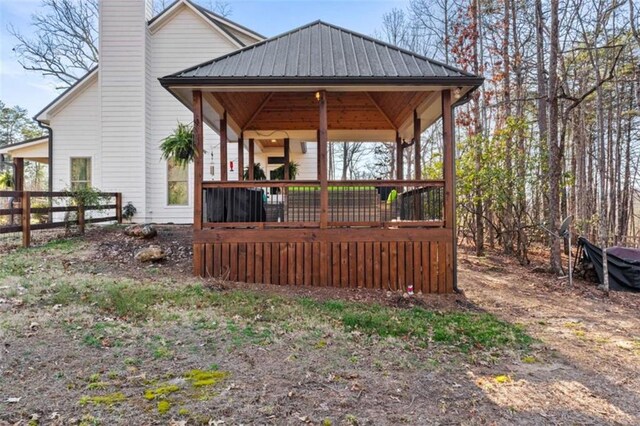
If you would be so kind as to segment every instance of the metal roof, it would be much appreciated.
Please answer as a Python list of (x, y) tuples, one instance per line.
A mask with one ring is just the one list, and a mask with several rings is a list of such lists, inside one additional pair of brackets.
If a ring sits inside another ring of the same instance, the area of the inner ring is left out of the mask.
[(350, 83), (364, 82), (434, 84), (463, 84), (475, 86), (481, 84), (483, 79), (470, 73), (375, 39), (322, 21), (316, 21), (306, 25), (160, 79), (162, 85), (199, 83), (216, 84), (239, 82), (246, 84), (270, 82), (339, 82)]

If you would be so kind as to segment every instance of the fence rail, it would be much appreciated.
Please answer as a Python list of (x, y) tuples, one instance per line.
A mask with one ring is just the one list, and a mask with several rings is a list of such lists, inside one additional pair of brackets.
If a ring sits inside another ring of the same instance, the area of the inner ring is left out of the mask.
[[(22, 232), (22, 247), (29, 247), (31, 243), (31, 231), (36, 230), (62, 228), (71, 225), (77, 225), (81, 233), (84, 233), (85, 224), (115, 221), (122, 224), (122, 198), (121, 193), (99, 193), (100, 197), (112, 200), (109, 204), (86, 206), (73, 204), (74, 193), (68, 192), (18, 191), (0, 191), (0, 206), (5, 205), (0, 211), (0, 234)], [(86, 211), (108, 211), (112, 209), (114, 214), (101, 217), (86, 218)], [(54, 221), (54, 213), (69, 213), (76, 212), (76, 219), (70, 219), (66, 216), (61, 220)], [(54, 206), (54, 199), (65, 199), (65, 206)], [(44, 207), (33, 207), (33, 200), (38, 200), (48, 205)], [(40, 215), (41, 220), (37, 221), (34, 215)]]
[(329, 181), (326, 190), (327, 208), (323, 213), (321, 198), (323, 192), (319, 181), (247, 181), (203, 182), (202, 228), (319, 228), (324, 218), (328, 227), (369, 227), (374, 228), (427, 227), (441, 227), (444, 223), (444, 181), (438, 180), (387, 180), (366, 180), (362, 181)]

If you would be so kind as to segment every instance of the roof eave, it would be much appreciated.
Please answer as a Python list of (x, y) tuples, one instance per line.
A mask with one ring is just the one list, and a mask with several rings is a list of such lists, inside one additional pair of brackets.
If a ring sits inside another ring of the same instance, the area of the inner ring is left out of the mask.
[(403, 85), (431, 86), (438, 85), (443, 86), (480, 87), (484, 81), (483, 77), (452, 76), (448, 77), (360, 77), (356, 78), (342, 77), (271, 77), (267, 78), (241, 77), (179, 77), (171, 75), (158, 79), (163, 87), (188, 86), (226, 86), (230, 85), (247, 86), (305, 85), (312, 86), (337, 85), (341, 86), (376, 85), (396, 86)]

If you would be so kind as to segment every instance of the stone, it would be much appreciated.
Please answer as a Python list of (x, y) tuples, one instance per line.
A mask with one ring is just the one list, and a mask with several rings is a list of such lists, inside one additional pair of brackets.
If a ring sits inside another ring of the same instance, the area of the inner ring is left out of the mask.
[(153, 225), (149, 224), (132, 224), (134, 225), (127, 226), (124, 231), (125, 235), (142, 239), (149, 239), (155, 237), (157, 234), (157, 230)]
[(167, 254), (164, 251), (159, 245), (153, 245), (148, 247), (140, 249), (136, 252), (134, 257), (137, 261), (142, 262), (159, 261), (165, 258)]

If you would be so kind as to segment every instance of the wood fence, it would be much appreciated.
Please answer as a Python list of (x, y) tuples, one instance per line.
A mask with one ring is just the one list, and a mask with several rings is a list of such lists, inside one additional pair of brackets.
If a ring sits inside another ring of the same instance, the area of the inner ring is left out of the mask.
[[(75, 194), (67, 192), (17, 191), (0, 191), (0, 200), (8, 200), (7, 206), (0, 209), (0, 234), (22, 232), (22, 247), (29, 247), (31, 240), (31, 231), (66, 227), (70, 225), (77, 225), (81, 233), (84, 233), (85, 224), (92, 223), (115, 221), (122, 224), (122, 198), (121, 193), (100, 193), (101, 198), (111, 200), (108, 204), (90, 206), (76, 205), (72, 203)], [(98, 211), (103, 212), (113, 210), (115, 214), (102, 217), (86, 218), (86, 211)], [(66, 213), (75, 212), (77, 217), (71, 221), (65, 214), (64, 220), (54, 220), (53, 213)], [(44, 207), (32, 207), (33, 199), (45, 199), (48, 205)], [(34, 224), (33, 215), (46, 215), (46, 221)], [(53, 199), (66, 199), (66, 205), (54, 205)], [(14, 219), (19, 216), (19, 220)]]

